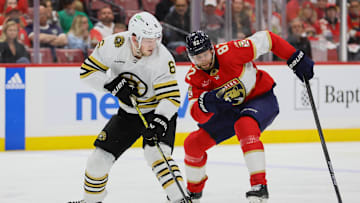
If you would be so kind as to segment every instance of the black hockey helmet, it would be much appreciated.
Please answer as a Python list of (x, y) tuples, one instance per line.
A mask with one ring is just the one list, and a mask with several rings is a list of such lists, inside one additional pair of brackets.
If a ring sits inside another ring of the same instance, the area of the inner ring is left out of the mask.
[(192, 56), (197, 55), (206, 51), (210, 49), (212, 49), (212, 44), (210, 39), (208, 35), (204, 32), (200, 30), (198, 30), (187, 35), (186, 38), (186, 48), (189, 55)]

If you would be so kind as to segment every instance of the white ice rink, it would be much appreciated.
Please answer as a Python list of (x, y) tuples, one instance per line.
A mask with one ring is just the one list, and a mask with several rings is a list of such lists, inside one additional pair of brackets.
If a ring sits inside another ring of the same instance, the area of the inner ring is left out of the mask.
[[(84, 168), (90, 150), (76, 150), (72, 151), (26, 151), (0, 152), (0, 203), (64, 203), (70, 200), (76, 200), (81, 199)], [(320, 143), (306, 144), (265, 144), (267, 167), (267, 174), (270, 196), (269, 203), (338, 203)], [(116, 163), (109, 176), (108, 193), (105, 203), (160, 203), (165, 202), (165, 196), (150, 168), (146, 165), (142, 150), (138, 148), (128, 150)], [(202, 203), (247, 203), (244, 194), (249, 188), (248, 173), (245, 166), (240, 146), (218, 146), (210, 150), (208, 159), (207, 172), (209, 179), (205, 188)], [(344, 203), (360, 203), (360, 142), (340, 142), (338, 143), (327, 143), (328, 148), (342, 197)], [(184, 153), (182, 147), (176, 147), (174, 153), (174, 157), (181, 169), (184, 169), (183, 159)]]

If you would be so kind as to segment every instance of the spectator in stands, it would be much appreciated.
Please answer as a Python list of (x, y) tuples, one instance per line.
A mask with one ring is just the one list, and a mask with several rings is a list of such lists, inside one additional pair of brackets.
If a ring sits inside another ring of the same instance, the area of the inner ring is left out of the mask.
[(75, 0), (75, 7), (74, 5), (75, 10), (82, 12), (85, 12), (85, 10), (84, 6), (83, 1), (79, 0)]
[(349, 3), (349, 11), (347, 21), (348, 19), (348, 27), (349, 33), (348, 31), (349, 36), (348, 45), (348, 60), (351, 61), (359, 61), (360, 59), (360, 2), (357, 0), (351, 0)]
[(262, 24), (262, 29), (264, 30), (266, 29), (271, 31), (279, 35), (281, 34), (281, 17), (279, 13), (277, 11), (277, 5), (274, 3), (271, 4), (272, 8), (272, 12), (270, 24), (270, 28), (269, 26), (268, 17), (268, 1), (263, 1), (263, 12), (264, 18), (260, 19), (262, 20), (261, 26)]
[(304, 51), (305, 54), (311, 58), (312, 57), (311, 46), (309, 39), (307, 37), (306, 33), (304, 29), (304, 24), (302, 20), (298, 18), (294, 18), (296, 19), (293, 19), (290, 25), (291, 27), (289, 35), (287, 41), (296, 48), (301, 50)]
[(7, 7), (5, 11), (5, 15), (1, 16), (0, 17), (0, 25), (2, 25), (4, 23), (5, 19), (12, 19), (16, 21), (22, 28), (26, 27), (27, 23), (25, 17), (24, 19), (23, 15), (20, 10), (17, 6), (13, 7)]
[[(168, 24), (171, 26), (175, 27), (175, 29), (171, 28), (165, 25), (164, 34), (164, 42), (175, 58), (175, 60), (186, 60), (186, 56), (185, 49), (179, 49), (178, 47), (185, 47), (185, 41), (186, 33), (190, 32), (190, 17), (189, 8), (187, 0), (175, 0), (175, 9), (168, 13), (164, 19), (164, 23)], [(181, 29), (179, 30), (176, 29)]]
[(48, 24), (55, 24), (60, 27), (61, 26), (59, 21), (57, 11), (53, 9), (53, 5), (52, 0), (44, 0), (44, 2), (42, 3), (48, 10), (49, 15), (48, 20)]
[(294, 18), (298, 17), (300, 9), (300, 5), (302, 4), (299, 4), (299, 0), (289, 0), (287, 3), (286, 8), (287, 12), (286, 13), (287, 16), (286, 17), (287, 22), (291, 22)]
[[(0, 25), (4, 24), (4, 21), (9, 21), (11, 20), (16, 22), (18, 26), (18, 41), (24, 45), (26, 47), (30, 47), (31, 45), (31, 43), (29, 39), (26, 31), (24, 28), (27, 23), (25, 19), (16, 5), (15, 7), (9, 6), (6, 10), (4, 16), (0, 16)], [(1, 33), (1, 28), (0, 31)]]
[[(55, 50), (56, 47), (64, 47), (68, 43), (66, 34), (62, 31), (62, 29), (55, 24), (48, 24), (48, 19), (49, 13), (48, 15), (49, 10), (43, 6), (41, 5), (40, 4), (39, 11), (39, 16), (40, 30), (39, 39), (40, 43), (40, 47), (47, 47), (52, 49), (52, 52), (54, 61), (56, 61), (56, 57)], [(26, 27), (26, 30), (28, 34), (30, 40), (33, 41), (34, 37), (33, 28), (33, 24), (31, 24)]]
[(223, 17), (225, 12), (226, 4), (226, 0), (217, 0), (217, 4), (215, 12), (215, 14), (221, 17)]
[(159, 21), (163, 21), (166, 15), (172, 10), (175, 0), (162, 0), (156, 5), (155, 16)]
[(114, 17), (112, 9), (109, 7), (104, 7), (100, 9), (99, 9), (97, 17), (99, 21), (95, 24), (93, 29), (94, 29), (100, 32), (102, 36), (102, 38), (104, 38), (112, 34), (114, 30)]
[(310, 2), (307, 1), (303, 3), (299, 13), (299, 17), (302, 21), (304, 24), (304, 28), (306, 28), (309, 26), (310, 26), (314, 27), (317, 20), (317, 14), (314, 5)]
[(232, 5), (232, 35), (234, 39), (242, 39), (246, 37), (251, 35), (252, 32), (251, 23), (250, 17), (244, 6), (244, 1), (242, 0), (233, 0)]
[(115, 23), (114, 27), (113, 34), (116, 33), (123, 32), (127, 30), (127, 26), (125, 24), (121, 23)]
[(80, 15), (86, 16), (88, 20), (89, 28), (90, 29), (94, 28), (92, 23), (86, 14), (86, 13), (79, 11), (75, 10), (76, 4), (75, 0), (62, 0), (63, 9), (59, 11), (58, 12), (59, 19), (61, 27), (66, 34), (69, 30), (72, 24), (72, 22), (75, 16)]
[(79, 15), (74, 18), (71, 28), (67, 34), (68, 42), (68, 46), (67, 44), (66, 48), (73, 49), (80, 49), (84, 52), (84, 56), (87, 56), (88, 50), (95, 47), (95, 46), (98, 42), (96, 39), (92, 38), (88, 28), (89, 27), (88, 22), (86, 16)]
[(22, 14), (24, 14), (28, 13), (28, 0), (0, 0), (0, 13), (2, 13), (7, 9), (5, 8), (12, 7), (18, 7)]
[(329, 4), (326, 6), (325, 17), (321, 19), (316, 22), (315, 27), (316, 30), (318, 35), (322, 35), (326, 40), (335, 44), (339, 42), (340, 32), (340, 21), (338, 18), (338, 10), (336, 4)]
[(2, 33), (0, 39), (0, 63), (30, 63), (30, 59), (29, 54), (26, 50), (24, 45), (21, 44), (17, 41), (18, 31), (19, 28), (17, 23), (13, 20), (9, 20), (4, 23), (2, 30)]
[[(6, 22), (11, 20), (17, 23), (18, 27), (18, 39), (17, 37), (18, 42), (22, 44), (26, 47), (31, 47), (31, 42), (26, 31), (21, 25), (22, 25), (19, 20), (20, 19), (14, 18), (6, 18), (5, 21)], [(1, 34), (1, 29), (0, 32)]]
[(204, 3), (204, 11), (202, 14), (201, 18), (200, 29), (206, 32), (209, 36), (212, 42), (217, 43), (215, 44), (219, 43), (219, 39), (223, 38), (224, 34), (224, 19), (219, 16), (215, 14), (216, 6), (217, 6), (216, 1), (217, 0), (205, 0)]
[(325, 17), (325, 12), (328, 2), (328, 0), (317, 0), (316, 7), (317, 16), (318, 20)]

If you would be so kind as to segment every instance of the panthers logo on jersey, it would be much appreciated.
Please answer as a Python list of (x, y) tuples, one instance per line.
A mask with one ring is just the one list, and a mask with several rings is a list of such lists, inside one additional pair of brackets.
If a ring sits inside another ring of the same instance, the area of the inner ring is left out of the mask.
[(219, 88), (218, 87), (219, 90), (216, 95), (218, 98), (222, 98), (224, 100), (233, 104), (234, 105), (238, 105), (242, 103), (245, 100), (246, 94), (245, 86), (239, 78), (234, 78)]

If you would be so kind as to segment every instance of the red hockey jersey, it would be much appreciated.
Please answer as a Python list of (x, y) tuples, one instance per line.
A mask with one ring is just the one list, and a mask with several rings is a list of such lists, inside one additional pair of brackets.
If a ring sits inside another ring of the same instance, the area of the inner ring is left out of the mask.
[(202, 123), (206, 122), (213, 114), (211, 113), (205, 113), (201, 111), (197, 103), (197, 98), (205, 91), (210, 91), (221, 86), (234, 78), (239, 78), (245, 86), (246, 95), (245, 102), (269, 91), (274, 86), (274, 80), (269, 74), (262, 70), (259, 70), (253, 62), (253, 60), (266, 53), (271, 51), (276, 55), (283, 59), (288, 59), (297, 50), (277, 35), (268, 31), (262, 31), (256, 33), (248, 38), (243, 40), (230, 41), (226, 43), (219, 44), (214, 46), (216, 61), (215, 67), (209, 74), (198, 68), (193, 64), (186, 76), (185, 80), (189, 85), (188, 97), (190, 101), (196, 99), (195, 103), (191, 107), (191, 115), (197, 122)]

